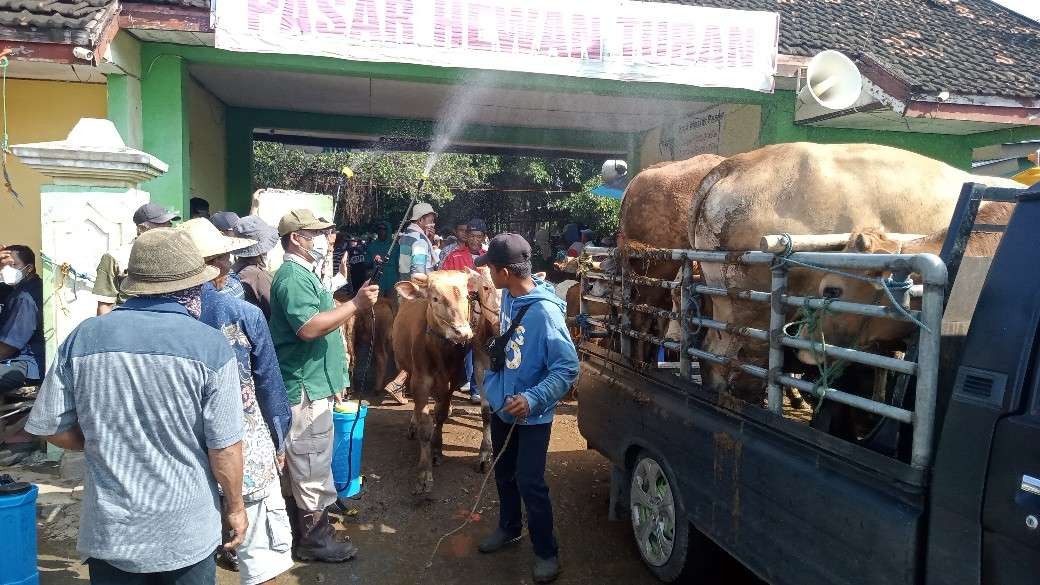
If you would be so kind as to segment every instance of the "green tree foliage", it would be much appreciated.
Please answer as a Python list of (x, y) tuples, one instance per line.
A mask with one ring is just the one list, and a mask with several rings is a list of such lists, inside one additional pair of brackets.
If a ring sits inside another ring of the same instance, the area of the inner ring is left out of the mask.
[(581, 191), (559, 202), (560, 210), (574, 222), (586, 225), (596, 233), (598, 237), (616, 236), (620, 228), (620, 200), (591, 194), (591, 189), (599, 184), (599, 179), (594, 179), (587, 182)]
[[(593, 160), (447, 153), (437, 158), (421, 196), (441, 211), (440, 226), (449, 230), (453, 222), (482, 215), (495, 230), (513, 230), (528, 234), (537, 225), (549, 224), (556, 227), (571, 221), (584, 223), (602, 235), (617, 233), (619, 201), (592, 195), (589, 191), (599, 183), (599, 162)], [(342, 184), (343, 218), (363, 224), (375, 219), (400, 217), (421, 176), (429, 155), (422, 152), (355, 151), (310, 153), (277, 143), (256, 141), (254, 145), (254, 187), (287, 189), (334, 194), (340, 186), (340, 168), (350, 166), (355, 178)]]
[[(409, 194), (416, 187), (428, 158), (428, 153), (362, 151), (309, 153), (277, 143), (254, 142), (254, 188), (276, 188), (329, 193), (334, 192), (342, 169), (346, 165), (354, 171), (357, 183), (377, 185), (407, 200)], [(486, 185), (490, 177), (499, 171), (499, 157), (484, 155), (468, 155), (448, 153), (439, 157), (431, 172), (424, 190), (425, 197), (434, 204), (448, 201), (453, 197), (452, 190), (474, 188)]]

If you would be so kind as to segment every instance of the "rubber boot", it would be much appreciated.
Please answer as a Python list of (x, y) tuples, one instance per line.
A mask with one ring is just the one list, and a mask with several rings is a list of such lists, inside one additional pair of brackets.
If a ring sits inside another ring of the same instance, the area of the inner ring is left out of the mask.
[(357, 554), (358, 548), (349, 542), (339, 542), (334, 539), (334, 530), (329, 522), (327, 513), (323, 511), (311, 511), (297, 510), (301, 534), (296, 551), (297, 558), (302, 561), (309, 561), (314, 560), (324, 562), (336, 563), (350, 560)]

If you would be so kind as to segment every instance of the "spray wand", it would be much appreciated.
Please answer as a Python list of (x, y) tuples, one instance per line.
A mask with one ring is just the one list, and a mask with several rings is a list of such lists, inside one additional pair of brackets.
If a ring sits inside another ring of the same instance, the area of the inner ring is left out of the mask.
[(352, 169), (348, 166), (343, 166), (340, 171), (340, 175), (338, 179), (336, 193), (333, 204), (333, 213), (332, 217), (334, 222), (338, 220), (338, 214), (341, 198), (341, 192), (345, 182), (345, 180), (352, 179), (354, 175)]
[(378, 283), (381, 279), (385, 263), (391, 258), (393, 248), (397, 245), (401, 231), (403, 230), (409, 219), (412, 209), (416, 203), (429, 177), (429, 173), (424, 171), (411, 197), (403, 217), (398, 227), (393, 233), (390, 245), (387, 249), (386, 256), (381, 262), (376, 265), (370, 278), (369, 282), (374, 283)]

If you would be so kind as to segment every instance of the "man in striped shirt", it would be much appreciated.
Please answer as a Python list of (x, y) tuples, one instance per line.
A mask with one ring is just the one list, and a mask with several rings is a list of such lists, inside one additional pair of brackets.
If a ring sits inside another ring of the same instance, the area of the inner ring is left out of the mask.
[[(64, 449), (84, 451), (87, 470), (77, 550), (88, 563), (92, 585), (143, 585), (156, 582), (175, 585), (209, 585), (215, 583), (214, 549), (221, 543), (221, 515), (234, 534), (225, 547), (236, 548), (246, 535), (248, 523), (242, 495), (243, 459), (243, 408), (237, 362), (223, 334), (200, 321), (202, 285), (220, 274), (217, 269), (207, 265), (187, 234), (166, 227), (145, 232), (134, 242), (121, 291), (133, 297), (107, 315), (86, 320), (67, 337), (45, 379), (25, 429)], [(226, 497), (222, 514), (217, 489), (218, 482)]]
[(433, 243), (428, 235), (433, 230), (437, 216), (431, 205), (427, 203), (416, 203), (409, 218), (410, 222), (400, 239), (399, 244), (400, 248), (399, 271), (402, 280), (410, 278), (413, 274), (425, 274), (434, 270), (436, 263), (436, 258), (433, 247)]

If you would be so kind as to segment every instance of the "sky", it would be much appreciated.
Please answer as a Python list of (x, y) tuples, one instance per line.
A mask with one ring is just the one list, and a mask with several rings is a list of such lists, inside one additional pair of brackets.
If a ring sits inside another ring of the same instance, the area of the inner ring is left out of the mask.
[(1040, 0), (995, 0), (995, 2), (1019, 13), (1027, 16), (1040, 23)]

